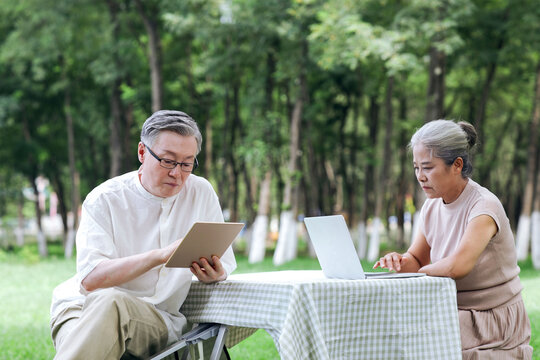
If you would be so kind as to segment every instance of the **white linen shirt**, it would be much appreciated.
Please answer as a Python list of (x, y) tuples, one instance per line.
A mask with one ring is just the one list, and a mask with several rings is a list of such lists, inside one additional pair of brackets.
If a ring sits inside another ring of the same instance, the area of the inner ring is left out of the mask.
[[(141, 185), (137, 170), (108, 180), (92, 190), (83, 203), (81, 219), (76, 238), (77, 250), (77, 272), (75, 276), (61, 284), (54, 290), (51, 308), (52, 320), (63, 310), (71, 305), (84, 303), (86, 292), (81, 285), (82, 280), (101, 262), (105, 260), (125, 257), (164, 247), (185, 236), (195, 221), (208, 221), (223, 222), (223, 217), (217, 196), (210, 183), (205, 179), (191, 174), (178, 194), (168, 198), (163, 198), (152, 195)], [(193, 274), (186, 268), (168, 268), (160, 265), (130, 281), (115, 287), (154, 305), (164, 319), (169, 331), (169, 343), (177, 340), (178, 336), (183, 330), (187, 320), (178, 310), (188, 294)], [(236, 267), (236, 262), (230, 246), (221, 259), (228, 276)]]

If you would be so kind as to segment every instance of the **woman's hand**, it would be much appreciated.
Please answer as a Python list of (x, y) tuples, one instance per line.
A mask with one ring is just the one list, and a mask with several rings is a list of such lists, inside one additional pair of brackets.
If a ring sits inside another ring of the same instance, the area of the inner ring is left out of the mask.
[(413, 273), (418, 272), (421, 267), (430, 263), (430, 248), (423, 234), (419, 232), (410, 248), (403, 255), (396, 252), (392, 252), (387, 254), (374, 264), (373, 269), (380, 267), (392, 271), (408, 273)]
[(225, 280), (227, 277), (225, 270), (218, 256), (213, 255), (212, 258), (213, 265), (205, 258), (200, 258), (199, 263), (193, 262), (190, 268), (191, 272), (202, 282), (207, 283), (213, 283)]
[(396, 252), (391, 253), (387, 254), (374, 264), (373, 269), (380, 267), (384, 269), (388, 269), (389, 271), (393, 271), (400, 272), (402, 265), (406, 265), (409, 260), (409, 258), (403, 255)]

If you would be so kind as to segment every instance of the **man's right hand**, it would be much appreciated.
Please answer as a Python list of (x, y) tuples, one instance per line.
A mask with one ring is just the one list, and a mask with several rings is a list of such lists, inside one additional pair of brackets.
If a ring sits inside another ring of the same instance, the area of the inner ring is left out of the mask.
[(179, 245), (182, 240), (183, 239), (179, 239), (174, 242), (166, 247), (162, 249), (159, 250), (161, 250), (162, 262), (163, 264), (167, 262), (174, 252)]
[(166, 263), (179, 244), (181, 240), (180, 238), (166, 247), (161, 249), (151, 250), (147, 252), (121, 258), (111, 259), (104, 260), (100, 263), (82, 280), (81, 284), (86, 291), (89, 292), (102, 288), (118, 286), (134, 279), (145, 273), (155, 267)]

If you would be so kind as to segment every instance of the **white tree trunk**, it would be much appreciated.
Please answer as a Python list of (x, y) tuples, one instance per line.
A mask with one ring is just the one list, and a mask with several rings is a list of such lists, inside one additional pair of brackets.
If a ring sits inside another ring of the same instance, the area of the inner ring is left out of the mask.
[(290, 257), (291, 247), (296, 247), (296, 223), (294, 220), (294, 216), (293, 212), (289, 210), (290, 211), (283, 211), (281, 214), (280, 223), (279, 236), (273, 259), (274, 266), (278, 266), (284, 263), (293, 259)]
[(259, 195), (258, 212), (257, 216), (253, 225), (252, 230), (249, 253), (249, 257), (248, 259), (249, 263), (254, 263), (262, 261), (264, 259), (266, 247), (266, 241), (268, 233), (269, 223), (268, 215), (270, 211), (270, 191), (272, 175), (271, 171), (267, 171), (261, 184), (261, 187)]
[(519, 219), (516, 237), (516, 246), (517, 258), (519, 261), (524, 260), (527, 258), (529, 247), (529, 243), (531, 231), (531, 220), (530, 216), (522, 214)]
[(73, 250), (75, 242), (76, 231), (71, 227), (70, 226), (67, 236), (66, 241), (64, 255), (66, 259), (71, 258), (73, 254)]
[(76, 230), (74, 227), (74, 221), (76, 220), (72, 211), (67, 216), (68, 229), (68, 233), (67, 233), (64, 251), (64, 254), (65, 258), (71, 258), (73, 254), (73, 251), (75, 243), (76, 234)]
[(43, 230), (38, 227), (37, 230), (37, 238), (38, 248), (40, 256), (45, 257), (46, 257), (48, 252), (47, 249), (47, 245), (46, 238), (44, 234)]
[(261, 261), (264, 259), (266, 246), (266, 241), (268, 230), (268, 224), (269, 220), (267, 215), (257, 215), (257, 216), (253, 225), (253, 230), (251, 243), (249, 255), (248, 260), (250, 264), (256, 263)]
[(16, 243), (18, 247), (20, 247), (24, 246), (24, 229), (22, 226), (18, 225), (14, 230), (14, 233), (16, 237)]
[(294, 216), (291, 216), (291, 225), (289, 229), (289, 235), (287, 243), (286, 253), (286, 257), (287, 261), (291, 261), (297, 257), (298, 241), (298, 223), (294, 218)]
[(17, 226), (14, 232), (16, 237), (16, 242), (18, 247), (22, 247), (24, 244), (24, 225), (23, 204), (24, 206), (23, 201), (19, 201), (17, 204), (18, 219)]
[(532, 226), (531, 247), (532, 259), (533, 265), (535, 269), (540, 270), (540, 212), (535, 210), (532, 214)]
[(360, 221), (357, 226), (356, 234), (356, 238), (357, 240), (356, 245), (357, 253), (360, 259), (365, 259), (366, 257), (367, 241), (367, 231), (366, 226), (364, 221)]
[(380, 246), (380, 234), (379, 230), (381, 222), (381, 219), (378, 217), (374, 217), (372, 224), (369, 246), (367, 259), (372, 262), (377, 260), (379, 258)]

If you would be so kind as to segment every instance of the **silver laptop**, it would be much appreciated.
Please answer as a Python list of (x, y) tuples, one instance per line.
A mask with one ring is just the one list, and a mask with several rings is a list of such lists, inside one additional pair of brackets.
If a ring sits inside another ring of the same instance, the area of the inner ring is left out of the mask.
[(351, 236), (344, 218), (340, 215), (335, 215), (331, 216), (307, 217), (303, 219), (324, 275), (329, 278), (348, 279), (383, 278), (399, 278), (425, 276), (423, 273), (401, 273), (379, 272), (364, 272), (352, 240)]

